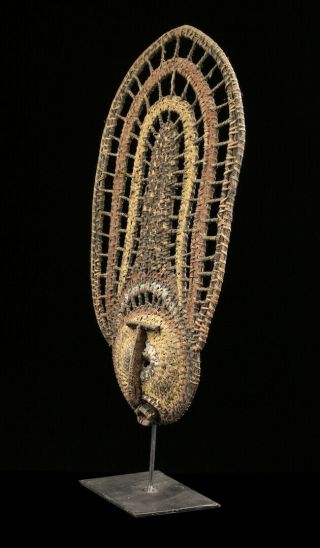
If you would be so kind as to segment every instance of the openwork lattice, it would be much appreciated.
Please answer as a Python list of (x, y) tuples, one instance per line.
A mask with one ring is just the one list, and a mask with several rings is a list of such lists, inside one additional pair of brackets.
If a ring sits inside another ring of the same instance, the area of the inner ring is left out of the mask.
[(142, 424), (174, 422), (183, 414), (191, 402), (199, 381), (200, 367), (200, 351), (205, 344), (211, 320), (217, 304), (225, 270), (234, 201), (245, 142), (245, 129), (241, 94), (235, 74), (225, 54), (209, 37), (191, 26), (182, 26), (167, 33), (151, 45), (135, 62), (124, 79), (113, 101), (103, 134), (94, 190), (92, 236), (92, 282), (94, 306), (101, 331), (113, 349), (115, 371), (122, 391)]

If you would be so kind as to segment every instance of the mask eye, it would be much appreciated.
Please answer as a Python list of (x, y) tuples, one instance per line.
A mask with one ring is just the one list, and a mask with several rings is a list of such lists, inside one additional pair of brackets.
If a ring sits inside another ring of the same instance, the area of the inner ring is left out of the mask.
[(149, 345), (147, 344), (144, 351), (142, 355), (143, 361), (142, 359), (140, 374), (140, 378), (142, 382), (146, 381), (152, 377), (154, 373), (154, 367), (156, 363), (155, 357), (155, 353), (154, 348)]
[(144, 358), (142, 364), (142, 368), (145, 369), (149, 367), (150, 363), (150, 362), (149, 358)]

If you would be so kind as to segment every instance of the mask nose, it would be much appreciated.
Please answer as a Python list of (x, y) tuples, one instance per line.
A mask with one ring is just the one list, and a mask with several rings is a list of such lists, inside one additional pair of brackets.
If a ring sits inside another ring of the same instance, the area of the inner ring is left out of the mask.
[(158, 414), (157, 410), (149, 403), (143, 400), (141, 385), (141, 372), (144, 360), (143, 355), (147, 338), (147, 331), (151, 331), (160, 332), (160, 326), (155, 327), (147, 325), (143, 325), (133, 322), (128, 322), (127, 325), (131, 328), (136, 329), (136, 333), (133, 351), (129, 365), (128, 384), (128, 401), (135, 410), (138, 422), (147, 427), (157, 420)]

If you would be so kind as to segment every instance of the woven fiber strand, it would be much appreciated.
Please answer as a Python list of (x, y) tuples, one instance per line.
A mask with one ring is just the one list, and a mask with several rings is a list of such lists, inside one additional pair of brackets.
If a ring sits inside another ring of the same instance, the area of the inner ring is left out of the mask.
[(113, 101), (102, 137), (93, 197), (91, 267), (93, 300), (98, 324), (108, 343), (112, 346), (115, 372), (122, 391), (141, 424), (148, 425), (154, 422), (165, 424), (178, 420), (185, 412), (193, 399), (200, 378), (200, 352), (206, 341), (210, 325), (219, 297), (225, 269), (234, 202), (245, 142), (245, 127), (241, 95), (237, 79), (228, 59), (214, 41), (200, 31), (190, 26), (183, 26), (166, 33), (150, 46), (136, 61), (126, 75)]

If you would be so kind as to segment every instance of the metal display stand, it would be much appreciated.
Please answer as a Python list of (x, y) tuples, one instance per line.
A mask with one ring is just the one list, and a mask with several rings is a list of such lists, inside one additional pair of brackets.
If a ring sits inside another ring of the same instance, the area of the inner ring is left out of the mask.
[(150, 464), (148, 472), (144, 472), (81, 480), (82, 485), (135, 517), (142, 517), (190, 511), (218, 508), (220, 504), (204, 496), (164, 474), (158, 470), (154, 470), (155, 458), (157, 425), (153, 424), (151, 430)]

